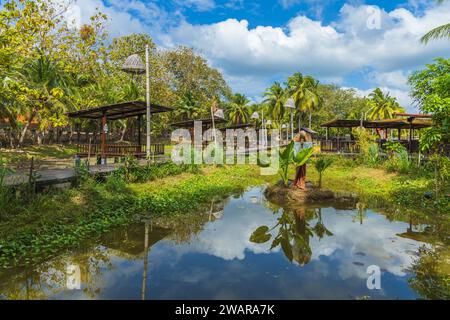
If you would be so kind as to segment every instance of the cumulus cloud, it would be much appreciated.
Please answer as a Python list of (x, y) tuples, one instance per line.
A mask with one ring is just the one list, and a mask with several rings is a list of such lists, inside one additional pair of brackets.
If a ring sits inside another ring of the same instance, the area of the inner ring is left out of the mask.
[[(450, 2), (443, 6), (430, 8), (419, 16), (403, 8), (387, 12), (375, 6), (354, 6), (346, 4), (341, 8), (339, 21), (327, 25), (303, 15), (296, 16), (288, 22), (285, 28), (266, 26), (257, 26), (251, 29), (247, 20), (230, 19), (209, 25), (193, 25), (185, 21), (169, 31), (172, 43), (184, 43), (200, 50), (215, 66), (220, 68), (230, 77), (252, 76), (256, 79), (263, 77), (267, 78), (277, 74), (284, 76), (297, 70), (312, 74), (321, 79), (339, 79), (359, 70), (374, 69), (380, 74), (374, 78), (383, 86), (391, 88), (392, 82), (397, 82), (392, 91), (401, 89), (405, 90), (405, 84), (400, 84), (400, 73), (411, 70), (431, 61), (433, 57), (448, 55), (448, 41), (437, 41), (427, 46), (421, 45), (419, 41), (424, 32), (436, 26), (447, 22), (450, 11)], [(373, 74), (367, 74), (368, 81), (374, 80)], [(382, 83), (383, 75), (390, 75), (383, 78), (388, 82)], [(375, 24), (369, 21), (375, 16)]]

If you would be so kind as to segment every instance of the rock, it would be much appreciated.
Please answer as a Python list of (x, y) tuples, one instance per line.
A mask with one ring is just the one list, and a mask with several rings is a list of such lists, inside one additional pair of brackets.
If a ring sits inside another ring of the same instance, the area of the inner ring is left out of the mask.
[(333, 192), (325, 189), (320, 189), (308, 188), (304, 190), (293, 188), (288, 188), (279, 183), (275, 185), (267, 188), (265, 192), (265, 195), (268, 200), (276, 204), (281, 205), (294, 204), (311, 203), (332, 200), (336, 197)]

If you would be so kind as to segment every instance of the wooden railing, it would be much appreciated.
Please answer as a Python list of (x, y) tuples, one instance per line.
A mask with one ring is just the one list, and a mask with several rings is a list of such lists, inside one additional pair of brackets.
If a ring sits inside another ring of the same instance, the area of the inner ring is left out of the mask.
[(335, 139), (336, 140), (321, 140), (320, 142), (321, 152), (326, 152), (347, 153), (359, 153), (359, 147), (356, 142), (357, 141), (351, 141)]
[[(136, 145), (112, 145), (108, 144), (106, 147), (106, 156), (125, 156), (130, 155), (140, 157), (144, 157), (146, 154), (146, 146)], [(90, 154), (91, 156), (100, 155), (102, 154), (102, 146), (99, 144), (90, 144), (92, 145), (84, 144), (78, 144), (77, 147), (77, 155), (81, 157), (86, 157)], [(164, 144), (154, 144), (151, 146), (152, 154), (157, 155), (163, 155), (165, 152), (165, 148)]]

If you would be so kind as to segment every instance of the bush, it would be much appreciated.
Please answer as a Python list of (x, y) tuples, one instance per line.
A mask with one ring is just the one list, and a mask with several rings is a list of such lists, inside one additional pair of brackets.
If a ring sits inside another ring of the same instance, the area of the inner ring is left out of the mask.
[(397, 142), (390, 142), (386, 147), (386, 151), (388, 151), (388, 159), (385, 164), (387, 170), (391, 172), (395, 171), (401, 173), (407, 173), (411, 170), (412, 162), (410, 161), (408, 152), (404, 146)]

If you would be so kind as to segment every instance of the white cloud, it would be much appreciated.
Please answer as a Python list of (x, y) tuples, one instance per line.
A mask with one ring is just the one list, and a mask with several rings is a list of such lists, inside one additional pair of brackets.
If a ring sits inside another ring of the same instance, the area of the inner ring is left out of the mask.
[[(290, 20), (284, 29), (270, 26), (257, 26), (251, 29), (247, 20), (230, 19), (209, 25), (194, 25), (184, 22), (169, 32), (172, 43), (183, 43), (198, 49), (217, 67), (221, 68), (229, 77), (247, 77), (252, 76), (254, 80), (271, 78), (275, 75), (283, 76), (298, 70), (312, 74), (320, 79), (341, 79), (348, 76), (353, 72), (368, 69), (376, 70), (377, 85), (405, 90), (405, 83), (401, 84), (401, 74), (431, 61), (433, 57), (448, 55), (449, 41), (436, 41), (427, 46), (420, 44), (420, 37), (428, 30), (447, 21), (450, 13), (450, 2), (443, 6), (430, 8), (420, 17), (405, 9), (397, 9), (390, 12), (380, 11), (380, 29), (369, 29), (366, 22), (372, 11), (367, 10), (373, 6), (352, 6), (347, 4), (342, 7), (340, 19), (329, 26), (301, 15)], [(401, 92), (401, 98), (406, 102), (405, 95)]]

